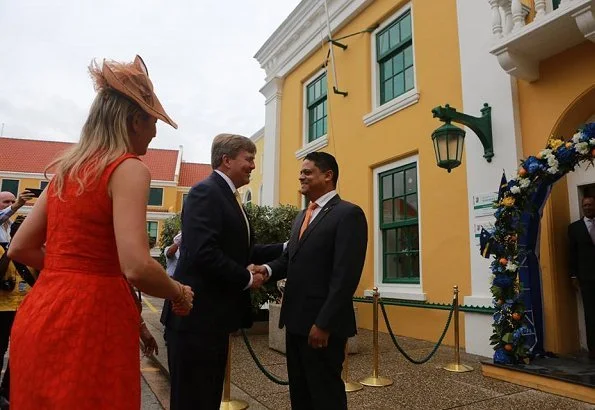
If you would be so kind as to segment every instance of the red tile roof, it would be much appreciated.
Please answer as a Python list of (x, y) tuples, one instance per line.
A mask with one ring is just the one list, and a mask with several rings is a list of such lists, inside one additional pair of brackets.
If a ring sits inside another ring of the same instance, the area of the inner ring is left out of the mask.
[(152, 180), (170, 181), (174, 181), (175, 177), (175, 173), (178, 154), (178, 150), (153, 149), (149, 149), (145, 155), (140, 157), (150, 170)]
[[(10, 138), (4, 137), (0, 137), (0, 171), (31, 173), (43, 173), (47, 165), (54, 159), (67, 149), (71, 147), (73, 143)], [(153, 149), (149, 149), (146, 155), (141, 157), (143, 161), (151, 171), (152, 180), (174, 181), (175, 172), (178, 154), (178, 150)]]
[(178, 186), (183, 187), (191, 187), (197, 183), (208, 177), (213, 171), (211, 165), (209, 164), (192, 163), (182, 162), (181, 167), (179, 181)]

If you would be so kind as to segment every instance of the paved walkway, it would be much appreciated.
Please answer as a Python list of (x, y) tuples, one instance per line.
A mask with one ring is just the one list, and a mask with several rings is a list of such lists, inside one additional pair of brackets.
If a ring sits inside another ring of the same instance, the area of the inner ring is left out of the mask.
[[(453, 373), (443, 370), (442, 366), (453, 361), (454, 351), (449, 347), (441, 347), (430, 361), (422, 365), (411, 364), (397, 351), (389, 336), (381, 333), (379, 337), (380, 375), (392, 379), (395, 383), (389, 387), (377, 388), (367, 387), (360, 391), (348, 394), (348, 404), (350, 409), (506, 409), (595, 409), (592, 405), (481, 376), (480, 357), (462, 353), (462, 362), (473, 367), (474, 371), (467, 373)], [(232, 336), (232, 398), (247, 401), (252, 409), (273, 409), (290, 409), (288, 387), (278, 385), (268, 380), (258, 368), (250, 356), (241, 336)], [(358, 381), (372, 374), (372, 335), (370, 331), (361, 329), (359, 335), (359, 353), (350, 356), (350, 379)], [(249, 335), (252, 345), (258, 357), (267, 369), (281, 379), (287, 379), (285, 356), (268, 348), (268, 335)], [(158, 367), (167, 372), (166, 352), (162, 336), (162, 327), (159, 322), (160, 306), (157, 300), (147, 298), (154, 310), (144, 305), (143, 316), (160, 345), (160, 354), (154, 360), (144, 359), (143, 366), (149, 369)], [(163, 381), (163, 374), (152, 370), (143, 372), (143, 376), (164, 409), (169, 409), (169, 385)], [(412, 357), (422, 358), (431, 351), (433, 343), (399, 336), (399, 343)]]

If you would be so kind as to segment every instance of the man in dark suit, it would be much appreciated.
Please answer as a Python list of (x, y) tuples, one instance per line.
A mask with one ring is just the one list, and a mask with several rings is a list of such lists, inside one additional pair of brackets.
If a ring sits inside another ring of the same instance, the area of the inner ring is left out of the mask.
[(347, 409), (347, 401), (341, 374), (347, 339), (357, 333), (352, 299), (359, 282), (365, 258), (367, 243), (367, 224), (365, 216), (361, 208), (340, 198), (335, 190), (339, 174), (337, 162), (331, 154), (321, 152), (307, 154), (303, 162), (300, 174), (301, 192), (311, 202), (307, 209), (301, 212), (295, 220), (287, 247), (281, 257), (263, 266), (255, 267), (255, 271), (270, 276), (271, 280), (287, 278), (280, 316), (279, 327), (286, 327), (286, 348), (291, 404), (293, 409)]
[(571, 224), (568, 229), (569, 245), (569, 272), (574, 284), (579, 286), (583, 301), (588, 346), (590, 359), (595, 360), (595, 198), (592, 196), (585, 196), (582, 202), (583, 218)]
[(214, 171), (207, 179), (194, 186), (189, 192), (182, 211), (182, 235), (184, 239), (181, 243), (179, 260), (173, 278), (194, 289), (194, 307), (189, 315), (184, 317), (170, 314), (169, 306), (164, 308), (162, 320), (166, 326), (166, 335), (171, 383), (171, 410), (214, 410), (220, 407), (228, 350), (229, 334), (240, 328), (250, 327), (252, 323), (249, 289), (262, 286), (264, 276), (252, 273), (247, 267), (250, 263), (262, 263), (281, 254), (284, 245), (253, 245), (253, 238), (248, 219), (239, 199), (238, 188), (248, 183), (254, 166), (256, 147), (249, 138), (231, 134), (220, 134), (213, 139), (211, 160)]

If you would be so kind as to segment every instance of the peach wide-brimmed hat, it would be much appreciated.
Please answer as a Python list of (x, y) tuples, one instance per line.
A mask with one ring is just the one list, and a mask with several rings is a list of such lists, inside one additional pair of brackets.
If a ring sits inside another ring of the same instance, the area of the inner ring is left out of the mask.
[(153, 89), (153, 84), (149, 78), (147, 68), (141, 57), (137, 55), (133, 63), (120, 63), (115, 61), (103, 59), (103, 64), (101, 69), (95, 64), (90, 65), (90, 72), (95, 83), (95, 89), (98, 91), (106, 87), (111, 88), (131, 99), (137, 103), (146, 113), (167, 123), (177, 129), (177, 124), (168, 116), (156, 95)]

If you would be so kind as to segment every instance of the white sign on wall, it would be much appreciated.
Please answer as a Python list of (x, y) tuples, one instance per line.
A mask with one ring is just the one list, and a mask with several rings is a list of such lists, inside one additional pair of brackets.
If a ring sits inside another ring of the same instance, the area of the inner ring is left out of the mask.
[(473, 195), (474, 234), (474, 244), (476, 247), (480, 247), (480, 236), (482, 227), (489, 231), (492, 231), (496, 220), (494, 216), (495, 208), (492, 206), (498, 197), (498, 192), (490, 192), (488, 193), (482, 193)]

